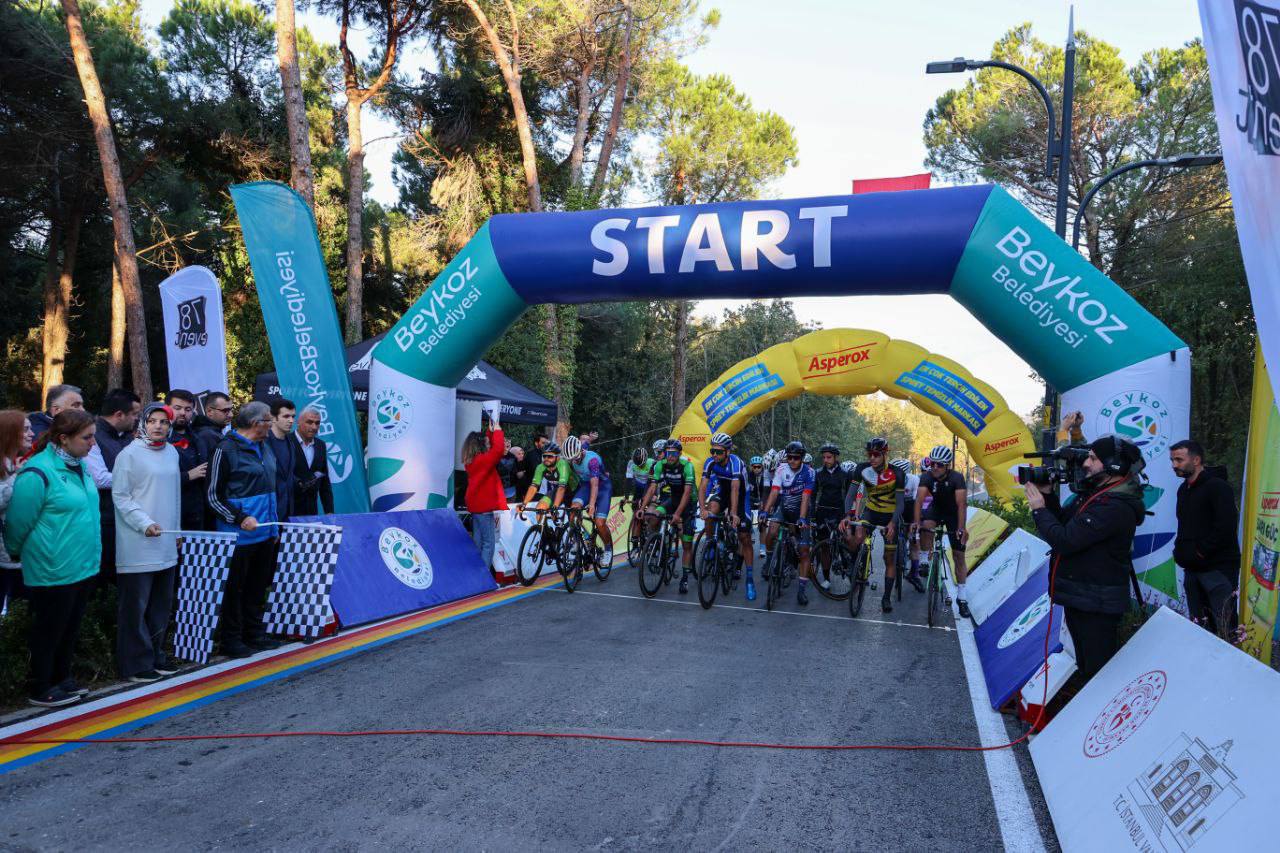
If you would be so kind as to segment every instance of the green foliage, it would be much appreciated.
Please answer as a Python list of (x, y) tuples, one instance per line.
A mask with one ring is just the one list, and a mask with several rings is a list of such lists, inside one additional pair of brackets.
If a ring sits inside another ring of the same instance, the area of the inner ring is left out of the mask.
[(1029, 533), (1037, 534), (1037, 529), (1032, 518), (1030, 507), (1024, 496), (1015, 495), (1011, 500), (1005, 500), (994, 498), (982, 505), (982, 508), (1005, 520), (1012, 528), (1021, 529)]

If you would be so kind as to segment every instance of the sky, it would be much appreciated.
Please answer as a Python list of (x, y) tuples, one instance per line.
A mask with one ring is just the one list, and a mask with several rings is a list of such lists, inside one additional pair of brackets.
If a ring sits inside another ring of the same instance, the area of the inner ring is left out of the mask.
[[(726, 73), (757, 108), (775, 111), (793, 126), (799, 145), (799, 162), (761, 197), (794, 198), (848, 193), (851, 179), (905, 175), (924, 171), (923, 119), (939, 95), (963, 82), (965, 75), (924, 75), (926, 62), (960, 56), (982, 59), (1005, 30), (1029, 20), (1039, 39), (1065, 41), (1069, 4), (1066, 0), (913, 0), (902, 4), (880, 0), (704, 0), (703, 7), (721, 10), (721, 22), (706, 46), (684, 59), (696, 73)], [(1044, 394), (1027, 365), (956, 303), (944, 296), (803, 298), (794, 300), (798, 318), (831, 327), (869, 328), (922, 345), (958, 362), (1001, 391), (1013, 410), (1026, 415)], [(1076, 27), (1117, 46), (1127, 64), (1153, 48), (1178, 46), (1202, 34), (1195, 0), (1078, 0), (1074, 3)], [(386, 205), (397, 202), (389, 165), (396, 142), (394, 127), (366, 110), (366, 139), (373, 139), (365, 159), (373, 180), (370, 195)], [(337, 42), (336, 24), (304, 13), (299, 20), (323, 40)], [(171, 0), (143, 0), (145, 23), (155, 27), (172, 6)], [(404, 52), (405, 69), (430, 67), (432, 60), (422, 45)], [(714, 316), (738, 303), (724, 299), (699, 302), (697, 314)]]

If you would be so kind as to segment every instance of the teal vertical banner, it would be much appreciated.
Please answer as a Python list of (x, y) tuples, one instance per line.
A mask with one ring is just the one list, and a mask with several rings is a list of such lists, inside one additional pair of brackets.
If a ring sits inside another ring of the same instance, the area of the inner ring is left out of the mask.
[(311, 211), (291, 187), (275, 182), (256, 182), (231, 187), (258, 293), (282, 395), (295, 403), (299, 411), (312, 406), (321, 413), (320, 437), (326, 441), (335, 508), (338, 513), (368, 512), (370, 508), (360, 439), (347, 369), (344, 346), (330, 284)]

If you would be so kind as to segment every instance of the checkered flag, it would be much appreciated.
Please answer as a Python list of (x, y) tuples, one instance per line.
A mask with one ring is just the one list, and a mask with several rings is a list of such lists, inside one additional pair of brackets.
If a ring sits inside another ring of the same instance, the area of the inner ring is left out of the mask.
[(237, 542), (237, 534), (199, 531), (166, 531), (179, 535), (180, 576), (174, 645), (177, 657), (205, 664), (213, 649), (214, 636), (230, 571), (230, 561)]
[(273, 587), (268, 596), (267, 631), (276, 634), (318, 637), (331, 616), (330, 598), (342, 535), (342, 527), (314, 524), (299, 524), (283, 523), (281, 529)]

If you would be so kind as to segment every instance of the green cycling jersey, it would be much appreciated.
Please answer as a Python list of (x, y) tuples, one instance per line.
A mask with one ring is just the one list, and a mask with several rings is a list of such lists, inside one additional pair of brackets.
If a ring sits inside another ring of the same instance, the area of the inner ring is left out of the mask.
[(563, 486), (568, 492), (572, 492), (576, 485), (576, 479), (571, 466), (566, 459), (561, 458), (550, 468), (541, 462), (535, 469), (532, 480), (539, 494), (554, 498), (556, 490)]

